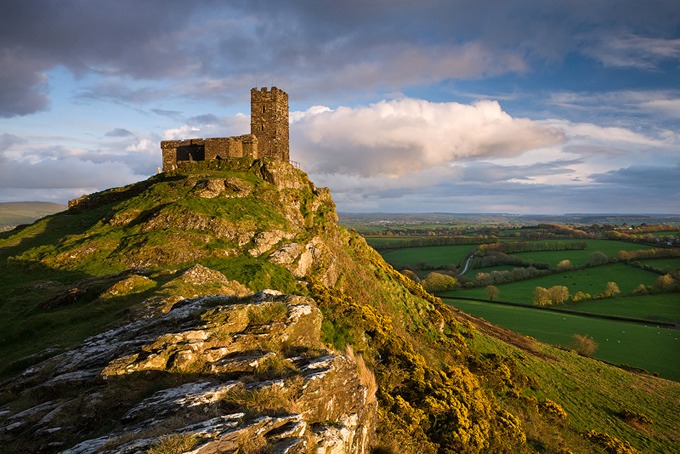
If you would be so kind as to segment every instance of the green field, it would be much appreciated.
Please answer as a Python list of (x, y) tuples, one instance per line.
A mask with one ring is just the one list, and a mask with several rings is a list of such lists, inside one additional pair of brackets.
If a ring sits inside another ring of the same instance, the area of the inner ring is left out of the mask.
[(447, 303), (466, 312), (525, 335), (533, 337), (543, 342), (567, 346), (571, 343), (573, 334), (588, 334), (600, 345), (593, 357), (616, 364), (624, 364), (645, 369), (650, 372), (657, 372), (664, 378), (680, 381), (680, 364), (677, 360), (680, 355), (680, 330), (668, 328), (658, 328), (636, 323), (608, 320), (540, 310), (539, 309), (480, 302), (445, 299)]
[[(377, 249), (390, 247), (391, 244), (400, 243), (404, 242), (406, 238), (398, 236), (392, 237), (367, 237), (365, 238), (368, 244), (372, 247)], [(414, 237), (409, 236), (408, 239), (418, 239), (423, 237), (414, 236)]]
[(609, 299), (595, 300), (566, 304), (558, 307), (565, 309), (604, 315), (610, 315), (614, 314), (618, 316), (654, 321), (680, 324), (680, 293), (667, 293), (650, 295), (618, 297)]
[(672, 273), (676, 272), (680, 270), (680, 258), (669, 258), (667, 259), (644, 260), (640, 261), (641, 264), (650, 266), (660, 270), (667, 273)]
[[(598, 251), (603, 253), (608, 256), (615, 256), (619, 250), (623, 250), (628, 251), (646, 249), (651, 249), (651, 246), (642, 245), (628, 242), (607, 240), (563, 240), (564, 243), (577, 242), (585, 242), (587, 245), (586, 249), (580, 250), (551, 251), (539, 252), (525, 252), (514, 254), (523, 259), (533, 261), (539, 263), (546, 263), (553, 267), (557, 266), (560, 261), (566, 259), (570, 260), (574, 266), (581, 266), (586, 264), (590, 259), (592, 254)], [(552, 243), (549, 241), (537, 241), (534, 243)]]
[(407, 268), (415, 265), (419, 263), (426, 263), (433, 266), (447, 266), (452, 264), (458, 266), (464, 259), (468, 255), (476, 249), (477, 245), (451, 245), (449, 246), (436, 246), (404, 248), (386, 251), (382, 254), (384, 259), (396, 268)]
[[(563, 285), (567, 287), (572, 295), (579, 291), (589, 293), (593, 296), (603, 291), (607, 282), (612, 281), (617, 283), (623, 295), (630, 294), (640, 283), (651, 287), (659, 276), (655, 273), (637, 268), (621, 263), (615, 263), (608, 265), (594, 267), (556, 274), (549, 275), (537, 278), (519, 281), (497, 286), (500, 291), (498, 300), (514, 302), (531, 305), (534, 288), (538, 286), (547, 288), (557, 285)], [(462, 288), (449, 292), (443, 296), (455, 296), (475, 298), (486, 298), (486, 288), (478, 288), (466, 289)]]

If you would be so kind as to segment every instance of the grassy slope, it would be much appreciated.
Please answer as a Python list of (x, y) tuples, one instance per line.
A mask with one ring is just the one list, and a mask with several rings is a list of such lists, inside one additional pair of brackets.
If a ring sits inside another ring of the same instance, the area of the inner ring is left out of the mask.
[[(680, 426), (677, 383), (635, 375), (590, 359), (574, 357), (461, 314), (455, 314), (391, 268), (359, 237), (310, 212), (299, 235), (324, 234), (342, 273), (333, 289), (317, 284), (313, 273), (311, 291), (325, 314), (324, 331), (327, 341), (338, 347), (351, 342), (379, 375), (381, 412), (378, 439), (385, 450), (393, 446), (393, 452), (432, 452), (435, 442), (450, 448), (451, 452), (528, 451), (556, 452), (567, 445), (576, 453), (598, 449), (581, 435), (591, 428), (623, 439), (646, 451), (667, 451), (679, 443), (669, 428)], [(216, 235), (222, 227), (227, 231), (235, 225), (196, 224), (192, 229), (148, 228), (151, 219), (161, 214), (169, 219), (187, 220), (197, 213), (210, 219), (238, 221), (238, 227), (258, 225), (262, 230), (291, 227), (280, 214), (291, 199), (278, 200), (278, 190), (245, 172), (211, 171), (213, 177), (235, 176), (254, 185), (253, 197), (241, 201), (191, 198), (192, 183), (182, 175), (155, 177), (145, 183), (109, 192), (115, 196), (90, 209), (52, 216), (24, 229), (0, 236), (0, 285), (6, 297), (0, 302), (0, 355), (8, 362), (56, 343), (62, 348), (134, 314), (134, 308), (152, 288), (134, 298), (122, 297), (103, 304), (95, 295), (110, 285), (102, 276), (147, 262), (149, 275), (158, 287), (176, 271), (200, 261), (257, 290), (268, 286), (291, 292), (307, 293), (287, 270), (246, 254), (223, 257), (220, 252), (239, 247), (235, 240)], [(593, 402), (595, 392), (598, 401), (621, 402), (620, 383), (631, 383), (625, 405), (652, 418), (654, 426), (635, 429), (610, 413), (619, 409)], [(39, 303), (92, 276), (95, 298), (48, 310), (41, 309)], [(566, 421), (553, 420), (538, 408), (532, 396), (561, 403), (569, 415)], [(308, 190), (287, 193), (303, 206), (312, 198)], [(5, 370), (6, 375), (31, 362), (26, 359)], [(587, 392), (574, 392), (572, 381), (577, 380)], [(523, 445), (522, 425), (529, 444)]]
[(517, 332), (530, 336), (547, 343), (568, 346), (572, 344), (572, 334), (586, 334), (591, 337), (599, 344), (599, 348), (593, 356), (615, 364), (626, 364), (642, 368), (680, 382), (680, 367), (676, 361), (669, 361), (669, 354), (680, 354), (680, 336), (678, 330), (670, 328), (657, 328), (656, 326), (594, 318), (504, 305), (462, 300), (445, 300), (455, 307)]

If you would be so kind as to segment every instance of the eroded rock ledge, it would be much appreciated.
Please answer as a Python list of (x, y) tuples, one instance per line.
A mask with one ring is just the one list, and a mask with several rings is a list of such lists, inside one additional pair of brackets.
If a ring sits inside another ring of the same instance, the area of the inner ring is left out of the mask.
[(213, 295), (181, 300), (165, 313), (161, 311), (90, 338), (78, 347), (60, 354), (29, 369), (19, 378), (4, 386), (31, 404), (0, 407), (0, 442), (39, 445), (42, 452), (87, 453), (135, 453), (172, 444), (178, 452), (208, 453), (263, 452), (292, 453), (367, 453), (376, 415), (375, 386), (350, 352), (345, 354), (328, 349), (320, 341), (321, 313), (312, 299), (269, 290), (250, 296)]

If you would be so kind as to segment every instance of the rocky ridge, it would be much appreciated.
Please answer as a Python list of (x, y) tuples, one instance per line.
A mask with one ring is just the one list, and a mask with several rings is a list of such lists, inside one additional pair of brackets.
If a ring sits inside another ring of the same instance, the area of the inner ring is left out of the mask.
[[(320, 341), (322, 315), (312, 298), (288, 295), (270, 289), (245, 298), (223, 294), (180, 300), (167, 312), (149, 309), (144, 317), (87, 339), (80, 345), (32, 367), (10, 384), (15, 390), (45, 396), (44, 402), (16, 412), (8, 405), (0, 409), (0, 441), (11, 443), (28, 436), (45, 452), (58, 451), (74, 454), (105, 452), (128, 453), (142, 452), (178, 438), (188, 440), (192, 453), (237, 452), (266, 448), (267, 452), (294, 453), (318, 452), (349, 453), (366, 453), (376, 417), (375, 382), (362, 382), (359, 365), (354, 355), (327, 349)], [(63, 435), (90, 427), (89, 420), (101, 421), (105, 416), (108, 420), (106, 434), (68, 446)], [(148, 392), (131, 401), (115, 401), (122, 387), (133, 387), (150, 380), (169, 385), (146, 396)], [(215, 272), (199, 265), (186, 272), (195, 280), (215, 280)]]

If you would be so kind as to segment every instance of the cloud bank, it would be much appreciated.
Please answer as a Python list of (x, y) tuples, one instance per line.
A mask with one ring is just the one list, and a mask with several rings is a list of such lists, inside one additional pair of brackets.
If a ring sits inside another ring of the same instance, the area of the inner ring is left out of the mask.
[(293, 138), (294, 154), (315, 173), (336, 173), (366, 177), (384, 176), (394, 178), (437, 166), (446, 166), (461, 159), (513, 157), (527, 151), (555, 145), (564, 142), (564, 135), (559, 129), (539, 124), (531, 120), (511, 117), (494, 101), (480, 101), (470, 105), (455, 103), (435, 103), (417, 99), (405, 98), (355, 108), (345, 107), (335, 109), (315, 107), (293, 116)]

